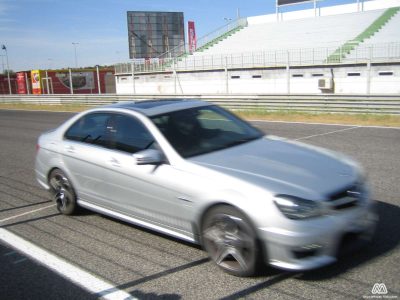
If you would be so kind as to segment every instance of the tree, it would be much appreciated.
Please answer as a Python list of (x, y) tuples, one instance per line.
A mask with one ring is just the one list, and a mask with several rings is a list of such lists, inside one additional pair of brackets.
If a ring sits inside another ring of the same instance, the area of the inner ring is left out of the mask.
[[(10, 68), (9, 72), (11, 77), (12, 76), (16, 74), (13, 70), (12, 70)], [(6, 69), (4, 69), (3, 73), (0, 74), (7, 76), (8, 72), (7, 71), (9, 70)]]

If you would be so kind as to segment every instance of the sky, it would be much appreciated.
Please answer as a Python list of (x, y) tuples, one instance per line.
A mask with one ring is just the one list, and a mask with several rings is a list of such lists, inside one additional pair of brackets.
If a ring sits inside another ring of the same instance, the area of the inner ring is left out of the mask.
[[(151, 11), (184, 12), (185, 22), (185, 27), (190, 19), (196, 23), (196, 33), (199, 38), (226, 24), (226, 19), (236, 19), (238, 9), (241, 17), (248, 17), (275, 13), (275, 0), (0, 0), (0, 45), (6, 45), (10, 69), (16, 71), (39, 69), (50, 69), (75, 67), (75, 46), (78, 67), (82, 67), (98, 65), (111, 65), (116, 63), (129, 61), (128, 50), (128, 39), (126, 11)], [(324, 6), (356, 2), (356, 0), (324, 0), (318, 4)], [(300, 5), (285, 7), (283, 11), (313, 7), (312, 2)], [(6, 66), (6, 52), (0, 49), (0, 73)]]

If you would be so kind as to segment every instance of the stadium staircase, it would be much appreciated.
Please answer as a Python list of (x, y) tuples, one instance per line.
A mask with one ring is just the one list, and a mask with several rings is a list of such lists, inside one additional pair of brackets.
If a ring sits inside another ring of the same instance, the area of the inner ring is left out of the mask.
[(353, 39), (348, 41), (335, 50), (332, 54), (328, 56), (326, 62), (329, 63), (333, 63), (342, 62), (346, 57), (348, 55), (357, 47), (362, 43), (369, 39), (379, 32), (383, 28), (387, 25), (392, 18), (397, 15), (400, 10), (400, 7), (394, 7), (388, 9), (384, 11), (382, 15), (380, 16), (370, 25), (362, 32), (357, 36)]
[[(177, 56), (176, 55), (177, 62), (179, 62), (186, 58), (191, 56), (195, 53), (200, 53), (208, 49), (226, 39), (238, 32), (247, 26), (247, 19), (237, 19), (226, 25), (198, 39), (197, 44), (198, 46), (195, 52), (191, 53), (187, 50), (183, 53)], [(173, 61), (167, 61), (161, 68), (163, 69), (172, 67)], [(165, 57), (170, 56), (168, 51), (160, 56)], [(185, 49), (189, 48), (189, 44), (185, 44)]]
[(202, 52), (206, 50), (224, 40), (228, 38), (237, 32), (241, 30), (246, 27), (243, 25), (238, 25), (237, 27), (215, 38), (209, 42), (208, 42), (204, 45), (196, 49), (196, 52)]
[[(223, 33), (207, 42), (196, 49), (195, 52), (202, 52), (206, 50), (231, 36), (245, 27), (244, 25), (238, 25), (238, 26), (228, 31)], [(185, 58), (190, 56), (193, 53), (185, 52), (177, 57), (177, 60), (180, 61)]]

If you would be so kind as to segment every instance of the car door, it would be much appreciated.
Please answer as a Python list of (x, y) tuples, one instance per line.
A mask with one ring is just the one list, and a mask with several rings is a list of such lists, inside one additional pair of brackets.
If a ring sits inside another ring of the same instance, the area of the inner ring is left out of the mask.
[(109, 151), (107, 158), (108, 169), (105, 180), (109, 197), (112, 199), (114, 207), (118, 209), (118, 211), (144, 221), (189, 232), (191, 229), (191, 224), (188, 219), (188, 215), (187, 210), (191, 208), (176, 197), (180, 195), (176, 187), (176, 181), (185, 176), (183, 172), (176, 169), (168, 163), (157, 165), (137, 165), (135, 160), (133, 154), (138, 152), (147, 148), (152, 148), (157, 149), (159, 146), (152, 135), (141, 121), (132, 116), (120, 114), (115, 116), (114, 128), (112, 128), (113, 138), (110, 139), (114, 149)]
[(106, 187), (104, 183), (106, 171), (105, 164), (105, 159), (109, 145), (106, 134), (106, 129), (107, 121), (111, 115), (104, 113), (91, 113), (83, 116), (72, 125), (66, 132), (64, 136), (63, 148), (61, 149), (63, 156), (63, 161), (65, 168), (74, 184), (78, 195), (78, 199), (101, 205), (107, 205), (108, 197), (106, 194)]

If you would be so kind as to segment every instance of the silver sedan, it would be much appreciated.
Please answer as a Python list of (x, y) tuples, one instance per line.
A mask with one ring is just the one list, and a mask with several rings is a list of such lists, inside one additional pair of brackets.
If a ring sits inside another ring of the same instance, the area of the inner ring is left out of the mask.
[(202, 245), (216, 264), (228, 273), (239, 276), (251, 276), (266, 263), (287, 270), (305, 270), (323, 266), (335, 261), (338, 253), (348, 242), (357, 244), (370, 239), (375, 229), (377, 217), (374, 211), (362, 170), (350, 159), (327, 150), (266, 135), (221, 107), (197, 100), (176, 100), (172, 99), (121, 103), (89, 110), (76, 115), (57, 128), (41, 135), (38, 141), (35, 172), (38, 182), (52, 194), (60, 212), (69, 215), (82, 207), (188, 241)]

